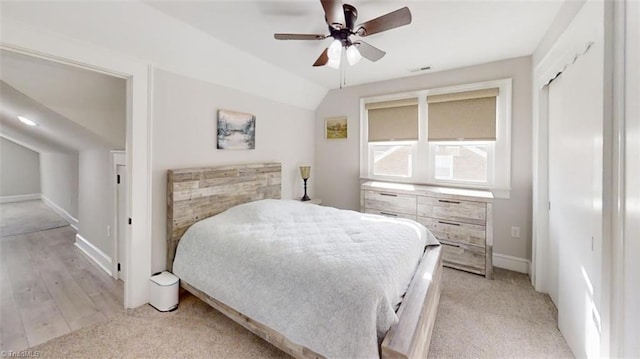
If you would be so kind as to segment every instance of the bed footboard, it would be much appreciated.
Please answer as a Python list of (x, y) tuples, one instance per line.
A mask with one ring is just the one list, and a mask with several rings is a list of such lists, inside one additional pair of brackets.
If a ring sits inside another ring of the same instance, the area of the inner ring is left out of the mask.
[(425, 358), (428, 353), (441, 292), (442, 260), (442, 251), (441, 246), (427, 248), (398, 312), (399, 322), (391, 328), (385, 337), (381, 346), (381, 358), (387, 359), (406, 358)]

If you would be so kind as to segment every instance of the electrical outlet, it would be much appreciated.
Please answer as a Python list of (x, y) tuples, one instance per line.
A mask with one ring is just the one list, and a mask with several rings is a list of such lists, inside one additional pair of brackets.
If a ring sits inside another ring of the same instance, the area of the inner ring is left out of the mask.
[(107, 229), (107, 237), (110, 237), (111, 233), (111, 228), (108, 224)]
[(511, 229), (511, 236), (514, 238), (520, 238), (520, 228), (518, 227), (512, 226)]

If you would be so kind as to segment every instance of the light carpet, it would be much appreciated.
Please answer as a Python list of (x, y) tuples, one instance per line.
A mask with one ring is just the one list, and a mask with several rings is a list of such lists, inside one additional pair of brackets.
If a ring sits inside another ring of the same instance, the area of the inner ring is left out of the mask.
[[(548, 296), (534, 291), (526, 275), (499, 269), (495, 270), (495, 280), (487, 280), (480, 276), (445, 268), (443, 275), (442, 295), (429, 354), (429, 358), (568, 358), (573, 357), (565, 341), (556, 326), (555, 309)], [(252, 334), (186, 292), (181, 298), (178, 310), (168, 313), (161, 313), (147, 305), (134, 310), (127, 311), (109, 321), (71, 333), (30, 349), (31, 353), (48, 358), (288, 358), (284, 353)]]
[(28, 201), (0, 204), (0, 237), (4, 237), (35, 232), (50, 229), (62, 227), (69, 225), (66, 221), (46, 205), (40, 200), (31, 200)]

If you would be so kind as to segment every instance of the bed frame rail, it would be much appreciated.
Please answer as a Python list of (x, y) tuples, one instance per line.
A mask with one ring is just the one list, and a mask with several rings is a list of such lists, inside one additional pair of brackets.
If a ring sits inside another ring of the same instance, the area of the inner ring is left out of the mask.
[(427, 358), (441, 292), (442, 260), (442, 250), (441, 246), (427, 248), (409, 288), (398, 311), (399, 320), (397, 324), (391, 328), (385, 337), (381, 346), (381, 357), (390, 359)]

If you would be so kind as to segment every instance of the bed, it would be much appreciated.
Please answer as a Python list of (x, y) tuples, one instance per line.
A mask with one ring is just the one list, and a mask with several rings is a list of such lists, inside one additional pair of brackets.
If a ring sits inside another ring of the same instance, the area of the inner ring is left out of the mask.
[[(306, 222), (306, 217), (300, 219), (300, 214), (309, 212), (308, 216), (322, 215), (356, 217), (356, 212), (327, 209), (322, 209), (318, 206), (291, 201), (272, 201), (280, 198), (281, 168), (279, 162), (173, 170), (168, 171), (167, 263), (170, 270), (175, 269), (180, 273), (182, 287), (246, 328), (292, 356), (299, 358), (340, 357), (342, 352), (318, 350), (314, 342), (316, 336), (331, 335), (340, 330), (335, 318), (304, 321), (306, 333), (302, 330), (291, 330), (277, 321), (266, 319), (265, 313), (248, 310), (242, 297), (234, 299), (219, 289), (208, 287), (200, 279), (204, 270), (196, 269), (197, 260), (175, 258), (178, 243), (190, 227), (197, 223), (189, 232), (180, 250), (184, 252), (194, 243), (191, 237), (211, 222), (227, 223), (235, 221), (231, 215), (235, 212), (248, 216), (258, 207), (267, 207), (266, 213), (286, 212), (293, 216), (291, 221)], [(419, 251), (414, 251), (419, 261), (412, 267), (407, 280), (408, 288), (401, 301), (388, 330), (383, 327), (382, 335), (378, 334), (375, 356), (386, 358), (424, 358), (428, 350), (440, 294), (440, 280), (442, 269), (442, 254), (439, 246), (427, 246), (423, 253), (423, 244)], [(216, 256), (208, 255), (199, 261), (210, 266), (213, 261), (220, 266), (212, 271), (219, 273), (220, 283), (233, 284), (247, 279), (240, 276), (231, 280), (232, 273), (246, 272), (238, 269), (225, 271), (237, 262), (244, 268), (250, 267), (255, 255), (260, 253), (259, 245), (245, 247), (242, 237), (235, 244), (232, 240)], [(264, 306), (260, 309), (265, 312), (284, 312), (265, 290), (272, 286), (287, 293), (284, 299), (297, 297), (296, 284), (289, 288), (281, 287), (277, 284), (265, 286), (256, 281), (247, 291), (247, 298), (256, 297), (264, 298)], [(297, 317), (304, 318), (314, 318), (306, 307), (295, 307), (286, 302), (286, 308), (296, 314), (285, 322)], [(234, 252), (228, 246), (238, 247), (243, 255), (224, 263), (226, 257)], [(357, 356), (371, 357), (373, 352), (359, 349), (355, 346), (349, 350), (358, 350)], [(279, 214), (260, 221), (260, 223), (271, 223), (280, 218)], [(295, 251), (302, 251), (314, 243), (302, 243)], [(294, 274), (303, 269), (292, 264), (289, 270)], [(293, 248), (284, 247), (274, 253), (293, 251)], [(325, 291), (317, 296), (319, 301), (326, 295), (328, 286)], [(348, 312), (335, 314), (340, 319), (347, 316)], [(277, 241), (271, 241), (267, 245), (282, 245)], [(198, 248), (190, 250), (196, 254), (203, 251)], [(345, 276), (340, 282), (356, 276)], [(266, 225), (280, 228), (281, 224)], [(314, 286), (321, 292), (322, 285)], [(345, 288), (358, 288), (352, 284)], [(391, 300), (386, 306), (395, 304)], [(311, 226), (318, 220), (312, 219)], [(307, 295), (307, 299), (315, 296)], [(296, 336), (300, 332), (302, 337)]]

